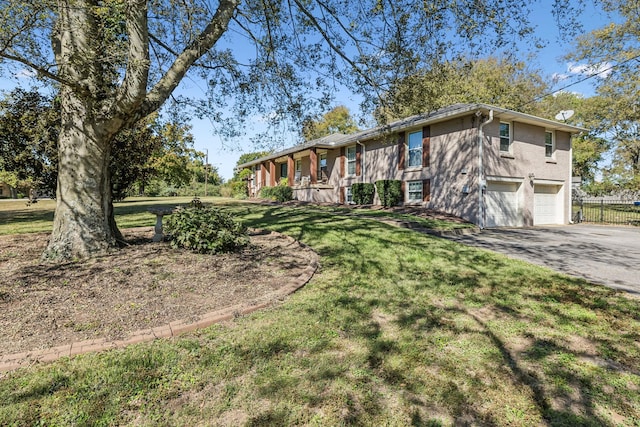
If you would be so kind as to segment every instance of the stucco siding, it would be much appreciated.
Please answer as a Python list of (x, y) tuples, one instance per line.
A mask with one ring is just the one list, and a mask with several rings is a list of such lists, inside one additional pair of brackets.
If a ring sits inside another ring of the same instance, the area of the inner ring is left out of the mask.
[(431, 183), (431, 200), (429, 207), (456, 215), (474, 223), (477, 216), (477, 196), (478, 192), (477, 183), (478, 170), (477, 143), (477, 129), (473, 127), (471, 116), (436, 124), (431, 126), (431, 161), (430, 165)]
[(534, 195), (536, 182), (540, 185), (557, 185), (560, 189), (563, 206), (563, 223), (568, 223), (570, 219), (569, 198), (571, 152), (570, 136), (567, 132), (551, 131), (555, 139), (555, 149), (551, 157), (545, 157), (545, 134), (548, 130), (543, 127), (511, 121), (512, 131), (512, 140), (510, 152), (501, 152), (499, 132), (500, 120), (496, 120), (485, 128), (485, 132), (488, 137), (484, 152), (484, 168), (486, 176), (517, 179), (521, 182), (521, 214), (523, 218), (523, 225), (530, 226), (534, 224)]

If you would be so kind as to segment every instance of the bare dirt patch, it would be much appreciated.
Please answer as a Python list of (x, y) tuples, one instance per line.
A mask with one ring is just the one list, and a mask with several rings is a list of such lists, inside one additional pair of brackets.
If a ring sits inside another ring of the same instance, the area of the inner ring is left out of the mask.
[(165, 325), (176, 320), (197, 321), (201, 315), (239, 304), (263, 303), (282, 295), (277, 291), (290, 283), (290, 278), (303, 274), (313, 258), (311, 250), (280, 234), (252, 232), (250, 245), (239, 254), (205, 255), (170, 248), (167, 243), (152, 243), (153, 228), (147, 227), (122, 231), (129, 245), (113, 254), (88, 260), (58, 265), (39, 263), (39, 257), (47, 243), (48, 233), (0, 236), (0, 264), (3, 270), (0, 279), (0, 355), (43, 349), (79, 341), (102, 338), (113, 340), (123, 339), (138, 330)]

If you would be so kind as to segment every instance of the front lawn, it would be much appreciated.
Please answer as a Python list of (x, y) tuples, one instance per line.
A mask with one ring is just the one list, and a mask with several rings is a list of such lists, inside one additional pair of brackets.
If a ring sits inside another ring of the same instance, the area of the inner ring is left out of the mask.
[(0, 380), (0, 425), (248, 425), (364, 425), (368, 426), (509, 425), (639, 425), (640, 419), (640, 316), (637, 298), (506, 257), (365, 218), (302, 207), (264, 206), (228, 201), (221, 205), (250, 226), (267, 228), (288, 234), (314, 248), (322, 258), (319, 271), (303, 289), (271, 308), (173, 340), (160, 340), (115, 351), (81, 356), (10, 373)]

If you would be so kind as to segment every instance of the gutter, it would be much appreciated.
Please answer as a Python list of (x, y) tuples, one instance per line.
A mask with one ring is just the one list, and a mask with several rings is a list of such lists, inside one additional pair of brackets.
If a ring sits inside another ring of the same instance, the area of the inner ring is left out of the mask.
[[(483, 159), (483, 146), (484, 134), (483, 130), (484, 126), (492, 122), (494, 117), (494, 110), (490, 108), (488, 119), (479, 125), (478, 136), (478, 225), (480, 229), (485, 229), (484, 200), (483, 192), (487, 186), (484, 178)], [(479, 109), (476, 113), (477, 117), (481, 117), (481, 111)]]

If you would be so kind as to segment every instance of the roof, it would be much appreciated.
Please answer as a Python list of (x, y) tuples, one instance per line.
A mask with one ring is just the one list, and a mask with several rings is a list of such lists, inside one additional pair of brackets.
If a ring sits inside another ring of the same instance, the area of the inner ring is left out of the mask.
[(300, 144), (278, 152), (238, 165), (238, 169), (247, 168), (260, 163), (312, 148), (339, 148), (390, 133), (397, 132), (414, 127), (432, 124), (475, 113), (487, 114), (493, 110), (494, 117), (507, 121), (515, 121), (544, 127), (553, 130), (558, 130), (574, 134), (586, 132), (586, 129), (551, 120), (482, 103), (472, 104), (454, 104), (436, 111), (413, 116), (380, 126), (347, 135), (341, 134), (334, 134)]

